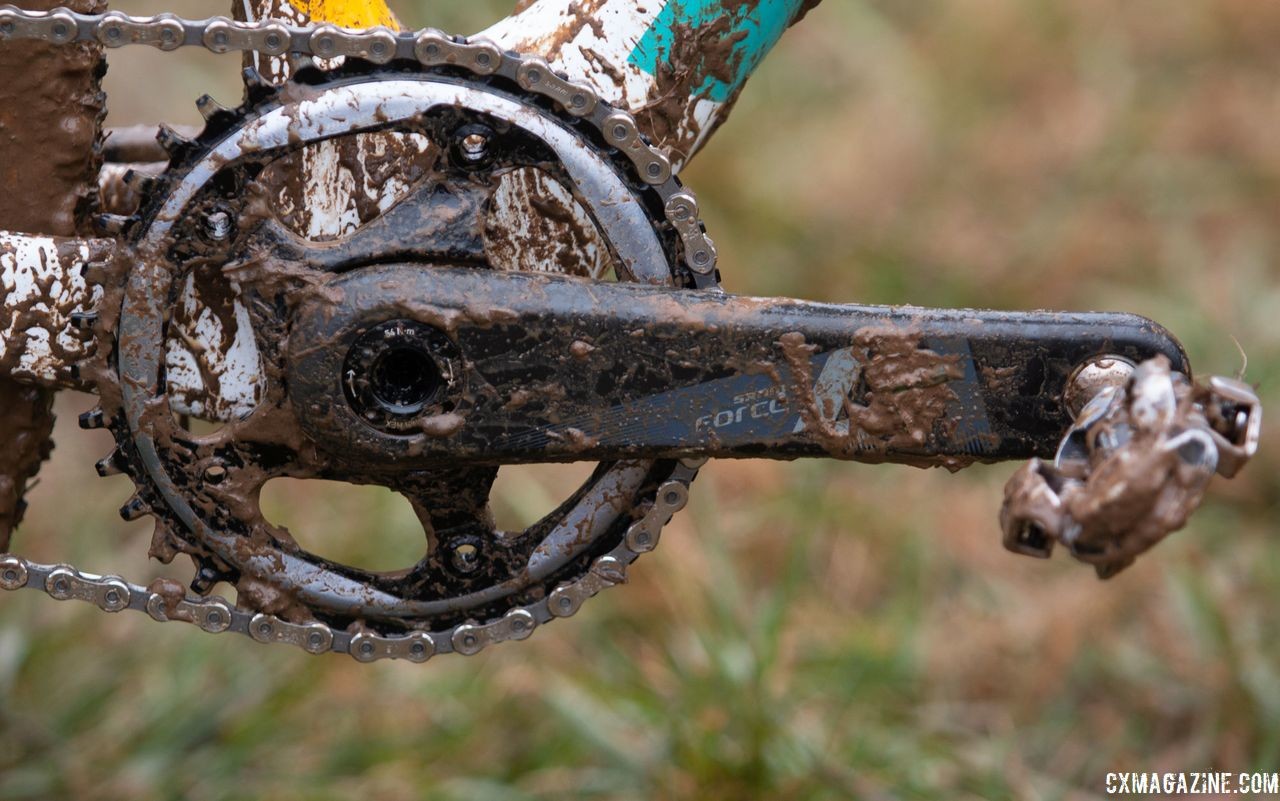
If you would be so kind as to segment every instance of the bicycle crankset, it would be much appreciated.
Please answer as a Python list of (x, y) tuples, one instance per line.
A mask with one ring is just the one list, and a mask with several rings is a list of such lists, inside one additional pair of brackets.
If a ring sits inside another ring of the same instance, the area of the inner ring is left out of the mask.
[[(699, 219), (697, 203), (630, 118), (533, 59), (438, 34), (344, 34), (341, 52), (279, 24), (213, 30), (167, 18), (127, 34), (280, 51), (285, 44), (349, 58), (333, 71), (305, 65), (283, 89), (249, 75), (245, 104), (233, 111), (205, 102), (207, 128), (193, 140), (163, 133), (171, 164), (146, 190), (137, 217), (107, 222), (127, 244), (89, 278), (104, 289), (97, 311), (80, 317), (98, 333), (97, 356), (81, 367), (103, 400), (82, 422), (110, 428), (118, 444), (99, 471), (128, 473), (139, 488), (121, 514), (158, 519), (151, 553), (165, 562), (187, 553), (198, 568), (190, 590), (169, 581), (148, 588), (10, 557), (0, 559), (0, 587), (27, 587), (223, 631), (370, 659), (475, 652), (493, 642), (520, 638), (625, 577), (628, 564), (656, 545), (663, 525), (684, 505), (698, 466), (708, 457), (831, 457), (959, 468), (973, 462), (1051, 456), (1064, 432), (1072, 431), (1055, 473), (1042, 464), (1011, 493), (1004, 521), (1010, 548), (1044, 555), (1055, 538), (1108, 575), (1183, 521), (1173, 514), (1143, 535), (1141, 548), (1120, 547), (1126, 531), (1100, 523), (1082, 531), (1055, 492), (1088, 496), (1090, 475), (1114, 474), (1152, 431), (1145, 467), (1164, 477), (1195, 473), (1173, 500), (1154, 489), (1145, 500), (1194, 507), (1207, 474), (1248, 457), (1257, 442), (1258, 406), (1246, 388), (1219, 384), (1216, 392), (1166, 391), (1111, 365), (1166, 364), (1165, 376), (1191, 373), (1181, 346), (1156, 324), (1133, 315), (1026, 313), (847, 306), (726, 295), (719, 289), (715, 250)], [(422, 559), (400, 571), (380, 574), (311, 555), (260, 512), (258, 492), (276, 477), (330, 479), (388, 487), (411, 501), (426, 534)], [(315, 236), (279, 198), (303, 161), (341, 140), (392, 136), (411, 157), (386, 172), (403, 186), (394, 201), (363, 208), (342, 232)], [(505, 272), (489, 220), (511, 176), (532, 171), (555, 205), (534, 199), (525, 213), (590, 219), (594, 229), (574, 241), (602, 248), (611, 276), (560, 276), (551, 254), (538, 272)], [(592, 478), (550, 514), (524, 531), (497, 531), (487, 505), (494, 478), (503, 464), (599, 460)], [(7, 13), (8, 30), (64, 24), (62, 38), (111, 36), (111, 18)], [(198, 434), (183, 423), (187, 413), (224, 423), (212, 434)], [(237, 587), (237, 607), (210, 594), (220, 581)], [(1083, 395), (1095, 399), (1074, 429), (1073, 398)], [(210, 347), (226, 355), (215, 370), (203, 355)]]

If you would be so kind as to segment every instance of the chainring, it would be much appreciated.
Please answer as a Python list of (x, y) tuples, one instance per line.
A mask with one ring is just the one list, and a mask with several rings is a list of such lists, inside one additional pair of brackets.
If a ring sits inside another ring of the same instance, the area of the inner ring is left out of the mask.
[[(125, 472), (138, 490), (121, 511), (126, 520), (150, 514), (157, 521), (150, 554), (166, 563), (185, 552), (197, 566), (191, 590), (203, 599), (222, 581), (237, 587), (238, 616), (252, 615), (247, 632), (256, 639), (292, 641), (311, 651), (349, 651), (360, 660), (396, 655), (418, 660), (439, 652), (473, 653), (493, 641), (525, 638), (539, 623), (575, 612), (585, 598), (624, 579), (627, 564), (656, 545), (661, 528), (684, 503), (697, 463), (635, 461), (600, 464), (587, 482), (543, 519), (521, 532), (496, 532), (487, 508), (488, 492), (499, 466), (405, 472), (334, 467), (332, 457), (300, 434), (282, 380), (290, 311), (301, 296), (321, 291), (332, 274), (379, 262), (390, 252), (430, 270), (433, 262), (487, 268), (489, 260), (458, 252), (456, 236), (433, 248), (379, 231), (373, 245), (356, 246), (348, 263), (332, 263), (333, 242), (310, 243), (282, 235), (260, 180), (272, 166), (321, 141), (388, 131), (424, 136), (438, 144), (442, 167), (429, 198), (480, 192), (511, 169), (541, 169), (565, 186), (597, 223), (618, 279), (692, 287), (696, 277), (686, 266), (687, 229), (668, 219), (674, 196), (691, 198), (674, 178), (645, 182), (631, 158), (581, 118), (499, 76), (478, 77), (462, 69), (395, 62), (381, 67), (351, 59), (332, 71), (304, 65), (285, 87), (273, 88), (248, 71), (243, 105), (208, 115), (205, 130), (192, 141), (169, 140), (170, 165), (145, 191), (143, 209), (126, 227), (129, 263), (104, 284), (97, 359), (84, 371), (98, 386), (104, 418), (118, 445), (98, 466), (101, 473)], [(266, 385), (252, 411), (212, 434), (198, 435), (183, 426), (166, 392), (164, 355), (173, 311), (188, 280), (224, 282), (241, 298), (251, 317)], [(386, 485), (412, 501), (429, 544), (424, 558), (409, 569), (382, 574), (336, 563), (305, 551), (287, 531), (265, 520), (257, 496), (266, 481), (283, 476)], [(481, 126), (507, 145), (478, 165), (457, 156), (457, 138)], [(210, 241), (209, 214), (225, 215), (230, 233)], [(166, 607), (196, 601), (167, 586)]]

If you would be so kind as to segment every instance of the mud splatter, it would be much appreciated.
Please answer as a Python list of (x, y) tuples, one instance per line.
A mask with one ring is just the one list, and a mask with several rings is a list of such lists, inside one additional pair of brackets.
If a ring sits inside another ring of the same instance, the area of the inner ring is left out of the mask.
[(490, 212), (485, 221), (484, 238), (486, 258), (495, 270), (560, 273), (601, 279), (611, 275), (613, 263), (602, 237), (585, 211), (565, 186), (543, 171), (532, 167), (521, 167), (503, 175), (492, 198)]
[[(35, 41), (10, 41), (0, 51), (0, 179), (6, 190), (0, 197), (0, 229), (65, 236), (80, 234), (80, 224), (95, 205), (96, 176), (101, 160), (101, 122), (105, 112), (100, 79), (105, 70), (100, 47), (83, 43), (55, 46)], [(78, 12), (97, 13), (106, 9), (106, 2), (64, 2), (37, 0), (23, 4), (28, 10), (47, 10), (64, 5)]]
[(981, 369), (984, 384), (992, 393), (1013, 394), (1017, 392), (1017, 387), (1022, 375), (1022, 370), (1016, 366), (1012, 366), (996, 368), (984, 365)]
[[(862, 327), (853, 337), (854, 354), (862, 366), (860, 381), (851, 394), (841, 399), (842, 409), (816, 400), (811, 360), (816, 350), (800, 332), (788, 332), (777, 341), (792, 375), (785, 390), (808, 431), (831, 456), (869, 461), (885, 458), (910, 461), (909, 452), (923, 451), (934, 438), (945, 435), (947, 409), (958, 397), (948, 384), (963, 377), (959, 356), (944, 356), (922, 346), (922, 335), (911, 328), (888, 325)], [(928, 461), (929, 466), (939, 464), (936, 458)], [(837, 422), (842, 412), (846, 420)]]
[[(728, 118), (743, 88), (736, 79), (744, 70), (743, 60), (748, 57), (746, 50), (740, 46), (750, 32), (739, 24), (741, 20), (758, 12), (759, 0), (721, 0), (721, 11), (702, 24), (680, 24), (672, 27), (669, 53), (657, 66), (654, 85), (643, 105), (633, 111), (642, 129), (659, 146), (667, 150), (675, 163), (685, 164)], [(710, 80), (735, 88), (716, 113), (710, 128), (704, 129), (695, 117), (699, 100), (703, 99), (703, 90)], [(795, 24), (821, 1), (805, 0), (790, 24)]]
[(100, 208), (103, 212), (125, 216), (131, 215), (138, 211), (142, 198), (140, 193), (125, 181), (125, 176), (129, 171), (151, 175), (157, 174), (163, 170), (165, 163), (105, 163), (99, 175), (99, 200)]
[(155, 580), (147, 587), (148, 591), (160, 597), (165, 616), (171, 620), (182, 620), (188, 622), (195, 622), (190, 614), (183, 614), (180, 605), (186, 598), (186, 588), (180, 583), (172, 579), (160, 577)]
[(420, 424), (421, 431), (429, 437), (436, 438), (447, 438), (457, 432), (464, 425), (465, 421), (461, 414), (453, 413), (438, 414), (423, 418)]

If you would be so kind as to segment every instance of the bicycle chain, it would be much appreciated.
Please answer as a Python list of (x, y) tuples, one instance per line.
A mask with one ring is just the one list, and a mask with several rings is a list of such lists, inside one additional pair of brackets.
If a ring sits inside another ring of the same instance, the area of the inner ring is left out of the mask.
[[(118, 12), (94, 15), (62, 9), (40, 12), (0, 6), (0, 40), (38, 40), (56, 44), (89, 42), (111, 47), (148, 44), (167, 52), (188, 45), (215, 52), (254, 51), (270, 55), (290, 54), (328, 59), (351, 57), (379, 64), (408, 59), (428, 67), (458, 67), (481, 77), (509, 74), (522, 89), (550, 99), (571, 116), (595, 126), (603, 140), (628, 158), (641, 181), (655, 188), (673, 182), (675, 190), (664, 193), (664, 214), (680, 239), (684, 260), (696, 289), (717, 289), (716, 251), (701, 222), (695, 195), (674, 182), (670, 160), (641, 133), (631, 113), (610, 107), (592, 88), (574, 83), (538, 57), (505, 52), (490, 41), (451, 36), (434, 29), (399, 33), (383, 27), (351, 32), (330, 25), (298, 26), (271, 19), (248, 23), (217, 17), (192, 22), (169, 14), (138, 18)], [(559, 586), (538, 602), (510, 609), (502, 617), (483, 623), (462, 623), (442, 632), (417, 631), (400, 637), (339, 630), (320, 622), (299, 625), (268, 614), (241, 610), (220, 596), (175, 598), (114, 576), (100, 576), (65, 565), (42, 565), (11, 554), (0, 554), (0, 590), (37, 589), (57, 600), (83, 600), (109, 612), (140, 610), (158, 621), (186, 621), (209, 633), (238, 632), (259, 642), (292, 644), (310, 653), (345, 652), (362, 663), (393, 657), (422, 663), (436, 653), (443, 637), (453, 651), (469, 656), (498, 641), (526, 639), (543, 621), (573, 615), (587, 599), (605, 589), (627, 581), (626, 569), (641, 554), (654, 549), (664, 527), (687, 502), (689, 488), (705, 458), (680, 460), (668, 479), (661, 483), (648, 510), (629, 526), (622, 540), (609, 552), (596, 558), (584, 576)]]
[(329, 651), (348, 653), (360, 663), (393, 657), (423, 663), (436, 653), (440, 636), (447, 636), (454, 652), (470, 656), (497, 642), (526, 639), (538, 625), (552, 618), (573, 616), (586, 600), (607, 588), (627, 581), (626, 569), (640, 554), (654, 550), (662, 529), (687, 502), (689, 489), (702, 460), (680, 461), (672, 477), (662, 484), (648, 512), (630, 526), (622, 542), (611, 551), (595, 559), (589, 571), (579, 579), (561, 585), (538, 603), (513, 608), (499, 619), (483, 624), (461, 623), (445, 635), (421, 631), (395, 637), (335, 629), (323, 623), (296, 624), (268, 614), (241, 610), (219, 596), (173, 600), (163, 593), (130, 583), (118, 576), (102, 576), (80, 571), (66, 564), (44, 565), (10, 554), (0, 555), (0, 589), (14, 591), (25, 588), (40, 590), (55, 600), (78, 600), (92, 603), (107, 612), (140, 611), (161, 622), (178, 621), (190, 623), (209, 633), (236, 632), (262, 643), (288, 643), (315, 655)]

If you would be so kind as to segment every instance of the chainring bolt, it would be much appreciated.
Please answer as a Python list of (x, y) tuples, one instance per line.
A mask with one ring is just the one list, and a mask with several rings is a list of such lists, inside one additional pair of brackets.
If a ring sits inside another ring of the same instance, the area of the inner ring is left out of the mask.
[(469, 574), (474, 572), (478, 569), (480, 560), (480, 552), (476, 545), (469, 543), (463, 543), (454, 548), (451, 555), (451, 563), (455, 570), (463, 574)]
[(226, 211), (215, 211), (208, 214), (203, 221), (203, 228), (205, 236), (210, 240), (218, 242), (225, 241), (231, 235), (232, 223), (231, 217)]
[(461, 138), (460, 149), (465, 159), (474, 162), (482, 160), (486, 156), (488, 145), (488, 137), (479, 132), (473, 132)]
[(219, 484), (227, 478), (227, 469), (220, 465), (213, 465), (206, 468), (203, 475), (206, 482), (214, 485)]

